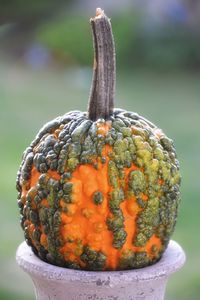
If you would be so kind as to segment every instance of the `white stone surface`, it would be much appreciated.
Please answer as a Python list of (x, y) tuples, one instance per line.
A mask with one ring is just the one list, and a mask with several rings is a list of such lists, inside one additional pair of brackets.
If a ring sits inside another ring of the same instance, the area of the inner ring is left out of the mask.
[(174, 241), (170, 241), (169, 245), (159, 262), (151, 266), (136, 270), (120, 271), (110, 271), (98, 272), (74, 270), (54, 266), (44, 262), (37, 257), (30, 248), (24, 241), (19, 247), (16, 254), (16, 259), (19, 266), (30, 275), (33, 281), (35, 288), (36, 299), (39, 300), (160, 300), (164, 299), (165, 289), (167, 281), (170, 275), (182, 267), (185, 261), (185, 254), (179, 244)]

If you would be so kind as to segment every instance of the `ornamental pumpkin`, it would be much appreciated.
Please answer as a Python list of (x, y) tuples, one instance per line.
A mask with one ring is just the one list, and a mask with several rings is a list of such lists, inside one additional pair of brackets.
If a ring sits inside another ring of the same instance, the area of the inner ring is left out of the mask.
[(21, 216), (21, 223), (27, 244), (31, 246), (35, 254), (48, 263), (63, 267), (87, 270), (116, 270), (140, 268), (154, 263), (159, 260), (167, 246), (176, 222), (180, 194), (179, 190), (180, 182), (179, 165), (172, 140), (153, 124), (136, 113), (120, 109), (113, 109), (115, 82), (115, 53), (110, 21), (101, 9), (97, 9), (96, 15), (91, 21), (94, 43), (95, 55), (93, 80), (88, 108), (88, 112), (74, 111), (65, 114), (46, 124), (26, 150), (17, 177), (18, 200)]

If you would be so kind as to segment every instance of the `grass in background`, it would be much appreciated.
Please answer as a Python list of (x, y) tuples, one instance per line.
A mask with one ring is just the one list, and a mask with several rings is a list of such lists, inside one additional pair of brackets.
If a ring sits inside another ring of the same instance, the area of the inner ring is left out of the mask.
[[(0, 199), (1, 203), (0, 218), (1, 223), (0, 230), (1, 239), (0, 248), (0, 263), (1, 267), (0, 288), (0, 299), (30, 300), (34, 298), (32, 283), (26, 274), (21, 271), (15, 263), (15, 255), (16, 249), (23, 239), (23, 234), (19, 224), (19, 215), (16, 201), (17, 195), (15, 188), (15, 178), (21, 159), (21, 154), (29, 144), (43, 124), (51, 119), (68, 111), (76, 109), (85, 110), (87, 106), (87, 101), (90, 87), (91, 73), (88, 69), (72, 69), (67, 71), (43, 70), (32, 71), (24, 67), (15, 65), (1, 64), (0, 69), (0, 164), (1, 168), (0, 187)], [(128, 110), (136, 111), (149, 119), (163, 129), (168, 136), (174, 140), (181, 166), (182, 176), (182, 199), (177, 226), (173, 238), (181, 244), (186, 251), (187, 261), (183, 269), (172, 277), (167, 287), (166, 300), (195, 300), (199, 299), (200, 264), (199, 255), (200, 242), (199, 237), (199, 213), (200, 209), (199, 192), (199, 157), (200, 141), (199, 136), (200, 120), (200, 91), (199, 76), (195, 74), (173, 73), (165, 73), (155, 74), (151, 72), (142, 71), (129, 73), (122, 72), (118, 74), (117, 80), (116, 107), (122, 107)]]

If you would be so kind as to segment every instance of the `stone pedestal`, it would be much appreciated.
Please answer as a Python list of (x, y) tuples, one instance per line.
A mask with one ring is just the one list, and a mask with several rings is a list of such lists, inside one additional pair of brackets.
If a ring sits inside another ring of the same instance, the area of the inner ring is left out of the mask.
[(39, 300), (160, 300), (164, 299), (165, 290), (167, 281), (170, 275), (182, 267), (185, 261), (185, 254), (181, 247), (174, 241), (170, 241), (169, 245), (160, 261), (152, 266), (146, 267), (141, 269), (125, 271), (107, 271), (103, 272), (81, 271), (57, 267), (46, 263), (42, 261), (34, 254), (29, 246), (24, 241), (19, 247), (17, 251), (16, 258), (18, 265), (26, 272), (30, 275), (34, 283), (36, 299)]

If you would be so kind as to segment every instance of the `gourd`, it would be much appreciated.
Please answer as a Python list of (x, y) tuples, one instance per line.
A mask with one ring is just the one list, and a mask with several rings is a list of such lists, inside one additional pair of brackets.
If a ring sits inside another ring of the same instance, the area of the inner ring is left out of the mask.
[(120, 109), (114, 109), (115, 71), (115, 57), (114, 44), (110, 21), (101, 9), (97, 9), (96, 16), (91, 20), (94, 42), (95, 55), (93, 80), (89, 103), (88, 112), (74, 111), (65, 114), (46, 124), (39, 132), (31, 144), (24, 153), (22, 162), (17, 177), (18, 201), (21, 217), (21, 223), (27, 244), (31, 246), (35, 254), (46, 262), (62, 267), (87, 270), (116, 270), (140, 268), (150, 265), (158, 261), (166, 248), (175, 226), (178, 206), (180, 199), (180, 180), (179, 165), (173, 143), (165, 134), (152, 123), (136, 113)]

